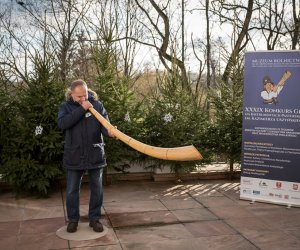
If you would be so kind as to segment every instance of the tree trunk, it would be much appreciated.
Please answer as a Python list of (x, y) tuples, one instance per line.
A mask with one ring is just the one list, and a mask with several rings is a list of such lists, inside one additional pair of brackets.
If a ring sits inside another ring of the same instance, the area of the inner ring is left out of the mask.
[(234, 161), (233, 157), (230, 157), (229, 168), (229, 178), (231, 181), (234, 177)]
[(224, 82), (228, 82), (229, 76), (229, 75), (234, 64), (235, 64), (239, 54), (241, 46), (242, 46), (242, 42), (246, 35), (247, 35), (249, 26), (251, 19), (253, 8), (254, 0), (249, 0), (248, 3), (247, 11), (246, 15), (241, 32), (238, 34), (238, 38), (234, 46), (234, 48), (230, 56), (228, 61), (222, 78)]

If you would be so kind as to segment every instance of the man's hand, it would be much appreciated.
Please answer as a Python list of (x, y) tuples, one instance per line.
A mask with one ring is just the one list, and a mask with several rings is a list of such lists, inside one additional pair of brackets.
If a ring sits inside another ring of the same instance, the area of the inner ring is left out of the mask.
[(93, 107), (93, 105), (88, 101), (83, 101), (81, 104), (84, 109), (87, 110), (91, 107)]
[[(114, 135), (113, 130), (114, 129), (109, 129), (108, 131), (108, 135), (112, 138), (116, 139), (118, 138)], [(114, 127), (117, 128), (117, 126)]]

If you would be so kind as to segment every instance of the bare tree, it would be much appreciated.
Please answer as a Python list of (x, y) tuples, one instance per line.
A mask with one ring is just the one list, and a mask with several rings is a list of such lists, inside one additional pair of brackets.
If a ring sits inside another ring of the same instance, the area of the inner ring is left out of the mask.
[(45, 2), (28, 4), (18, 0), (18, 3), (30, 16), (34, 22), (35, 26), (46, 31), (48, 36), (49, 36), (51, 45), (55, 48), (53, 51), (57, 58), (59, 63), (60, 75), (62, 82), (66, 84), (68, 76), (70, 76), (71, 70), (72, 50), (74, 49), (76, 40), (75, 38), (76, 34), (80, 29), (82, 19), (89, 9), (91, 5), (92, 0), (84, 1), (83, 2), (76, 0), (48, 0)]
[[(193, 54), (198, 62), (199, 62), (199, 66), (198, 75), (196, 82), (195, 93), (198, 93), (200, 89), (201, 79), (205, 69), (206, 63), (206, 61), (199, 56), (197, 51), (196, 52), (196, 47), (198, 49), (202, 47), (206, 48), (206, 47), (202, 41), (200, 40), (198, 45), (196, 46), (195, 45), (194, 39), (193, 36), (193, 32), (191, 35), (191, 42), (192, 46)], [(206, 49), (202, 49), (202, 54), (205, 54)]]
[[(176, 44), (171, 44), (171, 36), (170, 32), (171, 28), (170, 19), (165, 10), (169, 7), (170, 0), (165, 4), (160, 6), (153, 0), (149, 0), (151, 7), (155, 11), (155, 15), (153, 16), (150, 15), (151, 11), (142, 5), (139, 0), (135, 0), (135, 2), (142, 12), (146, 17), (154, 31), (149, 28), (146, 23), (143, 23), (144, 27), (148, 27), (146, 29), (152, 37), (152, 43), (148, 42), (141, 42), (144, 44), (152, 47), (156, 49), (158, 53), (160, 60), (169, 71), (172, 71), (171, 67), (169, 67), (167, 62), (174, 64), (180, 69), (183, 87), (190, 90), (191, 89), (189, 83), (188, 77), (185, 65), (183, 60), (178, 57), (176, 53)], [(158, 40), (161, 42), (160, 47), (157, 43)], [(157, 35), (159, 38), (157, 40)], [(175, 43), (175, 38), (173, 42)]]
[(137, 7), (132, 4), (132, 0), (126, 0), (126, 8), (125, 17), (126, 15), (125, 21), (126, 19), (125, 26), (125, 47), (121, 45), (120, 48), (121, 48), (124, 64), (124, 75), (127, 76), (131, 76), (134, 72), (133, 68), (136, 55), (137, 51), (137, 43), (127, 38), (130, 37), (138, 37), (139, 30), (142, 26), (137, 22), (136, 21), (137, 17), (136, 16), (136, 8)]
[[(210, 35), (210, 26), (209, 9), (209, 0), (206, 0), (205, 7), (206, 26), (206, 38), (207, 44), (206, 42), (207, 50), (207, 86), (208, 90), (210, 88), (211, 80), (211, 71), (210, 73), (211, 67), (211, 52)], [(209, 108), (209, 102), (208, 104), (208, 110)]]
[(14, 18), (16, 13), (12, 11), (12, 5), (5, 9), (4, 9), (0, 16), (1, 41), (0, 46), (0, 61), (2, 76), (10, 79), (11, 82), (28, 82), (28, 68), (29, 64), (28, 61), (34, 57), (33, 53), (34, 49), (30, 41), (35, 39), (34, 35), (27, 34), (26, 30), (21, 24), (20, 20)]
[[(284, 22), (285, 27), (287, 31), (291, 38), (291, 49), (294, 50), (300, 47), (300, 2), (295, 0), (291, 0), (292, 10), (291, 16), (289, 15), (287, 15), (286, 22)], [(290, 2), (286, 5), (290, 6)]]
[(183, 0), (181, 2), (181, 27), (182, 25), (181, 29), (182, 33), (181, 31), (181, 51), (182, 49), (181, 58), (182, 62), (184, 63), (185, 59), (185, 1)]
[[(59, 33), (58, 39), (54, 39), (59, 48), (57, 55), (60, 62), (61, 67), (60, 72), (62, 81), (66, 83), (68, 74), (70, 73), (70, 61), (72, 57), (72, 50), (75, 45), (75, 37), (76, 33), (80, 28), (81, 22), (83, 18), (88, 11), (90, 7), (91, 1), (85, 1), (80, 4), (75, 1), (70, 0), (66, 1), (62, 0), (52, 0), (51, 11), (53, 12), (56, 26), (57, 27), (53, 26), (54, 30)], [(55, 3), (54, 1), (60, 1)]]
[(227, 82), (229, 78), (229, 75), (233, 66), (236, 62), (239, 57), (239, 53), (245, 48), (250, 39), (248, 34), (252, 15), (253, 14), (254, 0), (248, 0), (248, 4), (249, 5), (245, 6), (241, 3), (238, 4), (234, 3), (230, 3), (222, 1), (212, 1), (212, 7), (213, 5), (212, 11), (215, 15), (219, 16), (221, 23), (228, 22), (232, 23), (234, 37), (233, 46), (232, 50), (230, 54), (222, 77), (225, 82)]
[(258, 4), (259, 16), (252, 21), (255, 23), (254, 29), (260, 30), (262, 34), (265, 39), (267, 48), (269, 50), (274, 50), (278, 45), (280, 41), (281, 37), (285, 35), (285, 31), (283, 30), (284, 26), (284, 16), (286, 11), (285, 8), (286, 4), (286, 0), (267, 0), (264, 2), (259, 2)]

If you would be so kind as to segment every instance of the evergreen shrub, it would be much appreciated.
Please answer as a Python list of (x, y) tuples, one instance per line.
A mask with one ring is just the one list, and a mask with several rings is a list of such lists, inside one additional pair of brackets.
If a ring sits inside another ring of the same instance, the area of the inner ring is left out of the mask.
[[(145, 139), (148, 144), (159, 147), (177, 147), (189, 145), (193, 145), (207, 158), (205, 151), (202, 151), (206, 142), (205, 136), (206, 130), (209, 124), (207, 113), (195, 94), (193, 94), (191, 90), (184, 88), (179, 75), (175, 73), (171, 74), (168, 74), (158, 80), (158, 84), (159, 88), (157, 92), (153, 92), (149, 98), (147, 114), (144, 122), (144, 126), (147, 131)], [(189, 172), (195, 169), (201, 162), (195, 162), (165, 161), (155, 160), (158, 167), (168, 165), (174, 173)]]
[(228, 82), (220, 82), (215, 89), (211, 90), (210, 95), (210, 99), (213, 110), (213, 122), (210, 128), (209, 133), (212, 139), (211, 143), (209, 146), (214, 153), (220, 155), (224, 155), (226, 161), (229, 165), (229, 169), (230, 177), (233, 177), (234, 164), (240, 162), (241, 158), (242, 134), (242, 120), (243, 98), (243, 69), (237, 65), (236, 65), (230, 74), (230, 78)]
[[(7, 113), (8, 118), (1, 116), (5, 127), (4, 131), (5, 135), (1, 136), (1, 142), (4, 142), (1, 151), (1, 170), (2, 178), (13, 185), (17, 194), (19, 194), (24, 191), (41, 196), (46, 196), (51, 186), (52, 181), (58, 176), (62, 174), (62, 167), (61, 167), (63, 148), (63, 140), (62, 133), (57, 125), (57, 114), (59, 105), (63, 99), (64, 87), (58, 82), (55, 73), (55, 69), (49, 60), (44, 60), (38, 57), (34, 60), (34, 69), (32, 73), (28, 78), (27, 82), (23, 82), (16, 90), (14, 100), (6, 102), (6, 106), (1, 105), (2, 109), (13, 110), (13, 113)], [(5, 125), (5, 121), (8, 121), (8, 125)]]
[[(116, 126), (118, 130), (135, 139), (140, 140), (142, 136), (143, 132), (142, 122), (144, 118), (143, 106), (142, 103), (136, 101), (135, 94), (132, 89), (133, 79), (129, 76), (124, 75), (117, 70), (117, 64), (114, 51), (108, 47), (107, 48), (95, 47), (93, 51), (94, 60), (98, 74), (95, 80), (94, 89), (97, 93), (101, 102), (102, 102), (109, 115), (110, 121), (112, 125)], [(140, 160), (141, 154), (119, 140), (105, 139), (107, 159), (108, 167), (112, 167), (119, 170), (124, 171), (129, 168), (131, 163)]]

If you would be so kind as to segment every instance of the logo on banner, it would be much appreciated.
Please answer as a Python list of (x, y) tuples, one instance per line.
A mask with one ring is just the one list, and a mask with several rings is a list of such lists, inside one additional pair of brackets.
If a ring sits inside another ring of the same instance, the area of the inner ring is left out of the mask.
[(246, 185), (252, 185), (253, 184), (251, 179), (249, 179), (243, 178), (242, 181), (243, 184)]
[(292, 185), (293, 190), (297, 191), (299, 188), (298, 184), (293, 184), (293, 187)]
[(285, 71), (285, 72), (282, 76), (282, 77), (278, 83), (279, 84), (275, 84), (268, 75), (264, 76), (263, 81), (263, 89), (261, 92), (261, 96), (263, 99), (263, 103), (266, 104), (270, 105), (271, 104), (275, 104), (275, 106), (278, 102), (278, 96), (282, 89), (285, 84), (286, 80), (292, 75), (290, 71)]
[(242, 190), (243, 194), (249, 194), (250, 195), (252, 191), (253, 190), (249, 189), (246, 188)]
[(260, 187), (265, 188), (268, 186), (266, 182), (264, 181), (260, 181), (259, 184)]
[(296, 200), (300, 200), (300, 197), (297, 197), (291, 196), (291, 199)]
[(276, 184), (276, 188), (280, 189), (281, 187), (282, 189), (282, 182), (277, 181)]
[(256, 195), (260, 195), (260, 191), (256, 190), (253, 190), (253, 194)]

